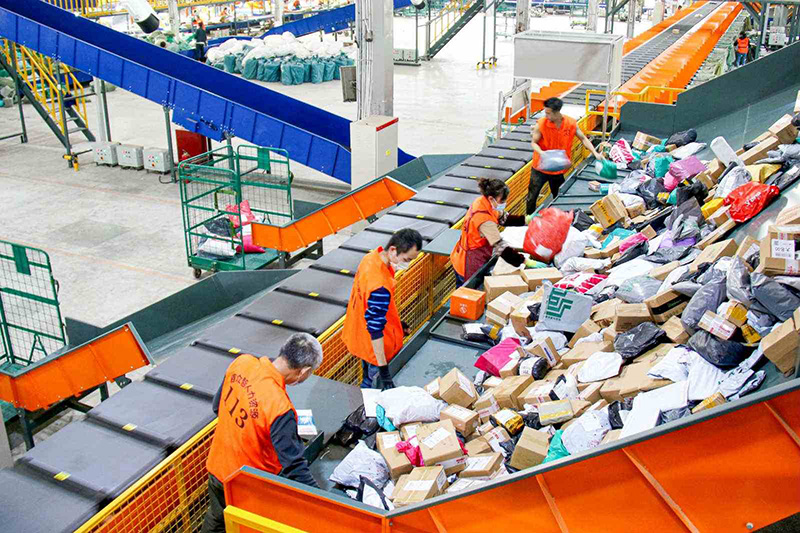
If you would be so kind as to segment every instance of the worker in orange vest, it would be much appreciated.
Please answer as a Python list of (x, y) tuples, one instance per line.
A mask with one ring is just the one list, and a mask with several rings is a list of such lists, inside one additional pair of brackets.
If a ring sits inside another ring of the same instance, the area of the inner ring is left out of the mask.
[(409, 333), (400, 319), (395, 300), (395, 272), (408, 266), (418, 255), (422, 246), (422, 237), (418, 231), (406, 227), (393, 234), (385, 247), (379, 247), (365, 255), (359, 265), (352, 288), (342, 333), (342, 339), (349, 351), (362, 360), (363, 379), (360, 388), (372, 388), (379, 374), (383, 389), (395, 387), (387, 364), (402, 348), (404, 336)]
[(450, 256), (452, 265), (456, 274), (456, 285), (460, 286), (477, 272), (496, 253), (512, 266), (518, 267), (524, 263), (530, 267), (535, 267), (539, 263), (524, 258), (520, 253), (509, 247), (501, 237), (499, 226), (521, 226), (526, 224), (532, 216), (512, 215), (504, 211), (510, 188), (501, 180), (496, 178), (481, 178), (478, 183), (481, 194), (472, 204), (466, 215), (461, 231), (461, 236)]
[(564, 182), (564, 176), (566, 169), (562, 171), (550, 171), (538, 170), (544, 150), (564, 150), (569, 158), (572, 151), (572, 144), (576, 136), (591, 153), (598, 159), (602, 158), (601, 154), (595, 149), (591, 142), (577, 126), (575, 119), (561, 114), (563, 103), (561, 99), (553, 97), (548, 99), (544, 103), (545, 116), (539, 119), (532, 133), (532, 145), (534, 152), (533, 156), (526, 210), (526, 214), (532, 214), (536, 209), (537, 198), (545, 182), (549, 183), (553, 200), (557, 197), (560, 187)]
[(750, 45), (750, 41), (745, 32), (741, 32), (736, 42), (736, 55), (735, 66), (737, 67), (742, 66), (746, 64)]
[(297, 415), (285, 387), (304, 382), (323, 361), (322, 349), (317, 339), (306, 333), (296, 333), (289, 338), (279, 351), (278, 357), (271, 361), (268, 357), (257, 357), (247, 354), (239, 355), (227, 369), (224, 379), (212, 402), (213, 410), (219, 416), (206, 465), (209, 475), (209, 506), (201, 531), (203, 533), (224, 533), (225, 529), (223, 512), (225, 505), (223, 482), (243, 466), (249, 466), (314, 487), (318, 485), (311, 475), (304, 454), (304, 445), (298, 436)]

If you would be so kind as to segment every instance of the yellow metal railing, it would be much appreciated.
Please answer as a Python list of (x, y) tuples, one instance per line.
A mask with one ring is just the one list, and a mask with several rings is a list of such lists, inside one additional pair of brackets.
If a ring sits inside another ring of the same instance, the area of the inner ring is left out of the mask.
[(227, 533), (240, 533), (242, 526), (261, 533), (306, 533), (302, 530), (285, 525), (234, 506), (228, 506), (224, 509), (225, 529)]
[(450, 30), (467, 10), (476, 0), (453, 0), (446, 5), (430, 23), (430, 40), (431, 44), (439, 40), (446, 32)]

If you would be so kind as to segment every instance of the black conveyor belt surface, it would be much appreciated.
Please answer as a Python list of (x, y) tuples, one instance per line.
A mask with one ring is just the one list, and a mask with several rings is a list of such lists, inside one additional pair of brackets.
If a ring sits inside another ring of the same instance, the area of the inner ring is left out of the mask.
[(451, 226), (445, 223), (428, 220), (411, 219), (411, 218), (386, 214), (366, 228), (367, 231), (379, 232), (383, 234), (389, 235), (401, 229), (408, 228), (414, 229), (420, 232), (423, 240), (429, 241), (433, 239), (442, 232)]
[(437, 204), (445, 204), (465, 208), (469, 208), (479, 195), (474, 193), (468, 192), (451, 191), (436, 188), (426, 187), (414, 196), (414, 200), (427, 202)]
[(363, 252), (344, 249), (340, 247), (327, 253), (313, 263), (310, 268), (327, 270), (336, 272), (345, 273), (349, 275), (354, 276), (358, 266), (366, 253)]
[(466, 212), (466, 208), (457, 207), (433, 204), (425, 202), (420, 202), (416, 201), (412, 198), (392, 210), (391, 213), (395, 215), (400, 215), (413, 218), (432, 220), (446, 223), (452, 226), (454, 224), (463, 217)]
[(237, 315), (226, 320), (205, 332), (198, 340), (213, 344), (225, 350), (233, 349), (257, 355), (268, 355), (267, 350), (279, 347), (295, 332), (289, 329), (248, 319)]
[(476, 155), (464, 161), (463, 165), (467, 166), (488, 169), (494, 169), (510, 171), (514, 173), (521, 169), (525, 164), (526, 162), (506, 159), (500, 159), (493, 157), (485, 157), (480, 155)]
[(304, 269), (281, 283), (277, 290), (283, 292), (288, 292), (313, 298), (320, 298), (324, 300), (330, 300), (343, 306), (347, 305), (354, 280), (351, 276), (315, 269)]
[(238, 317), (245, 317), (258, 322), (272, 322), (278, 325), (299, 331), (307, 332), (318, 337), (344, 315), (346, 310), (346, 306), (324, 302), (318, 300), (285, 293), (274, 292), (269, 292), (246, 308)]
[(182, 349), (165, 360), (145, 375), (145, 381), (154, 381), (179, 387), (189, 387), (191, 392), (205, 396), (210, 402), (217, 390), (228, 367), (234, 359), (235, 355), (202, 348), (198, 346), (190, 346)]
[(379, 247), (385, 247), (391, 236), (383, 233), (363, 231), (355, 234), (349, 239), (340, 245), (340, 248), (357, 251), (365, 254), (370, 251)]
[(435, 188), (448, 190), (467, 191), (478, 193), (480, 192), (477, 180), (472, 178), (459, 177), (447, 175), (437, 179), (437, 180), (430, 185), (431, 188)]
[(475, 179), (484, 177), (491, 178), (497, 178), (506, 181), (513, 175), (513, 171), (478, 167), (462, 164), (452, 169), (448, 170), (446, 175), (451, 176)]
[(481, 156), (494, 157), (501, 159), (507, 159), (526, 162), (531, 161), (533, 150), (529, 144), (529, 150), (499, 148), (494, 145), (490, 147), (484, 149), (477, 155)]

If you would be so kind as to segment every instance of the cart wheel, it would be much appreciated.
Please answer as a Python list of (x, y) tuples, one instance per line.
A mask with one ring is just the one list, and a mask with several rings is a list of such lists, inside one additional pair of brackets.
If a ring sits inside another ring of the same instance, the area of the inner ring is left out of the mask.
[(197, 268), (193, 269), (193, 275), (195, 279), (200, 279), (202, 275), (202, 270)]

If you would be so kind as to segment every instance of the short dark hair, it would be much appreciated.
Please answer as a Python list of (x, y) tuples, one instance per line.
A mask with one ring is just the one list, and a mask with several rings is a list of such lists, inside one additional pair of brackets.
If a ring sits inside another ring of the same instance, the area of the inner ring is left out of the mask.
[(501, 180), (497, 178), (480, 178), (478, 181), (478, 186), (482, 196), (495, 198), (500, 197), (501, 202), (507, 199), (509, 192), (509, 187)]
[(295, 333), (290, 337), (280, 349), (279, 356), (285, 358), (290, 368), (297, 370), (303, 368), (310, 367), (315, 370), (321, 365), (323, 358), (323, 354), (321, 346), (318, 340), (314, 337), (307, 333)]
[(560, 98), (552, 97), (547, 99), (544, 103), (544, 107), (548, 108), (555, 112), (559, 112), (563, 106), (563, 102)]
[(394, 233), (388, 242), (386, 249), (394, 246), (399, 254), (405, 253), (415, 247), (418, 251), (422, 249), (422, 238), (420, 233), (416, 230), (409, 228), (404, 228)]

